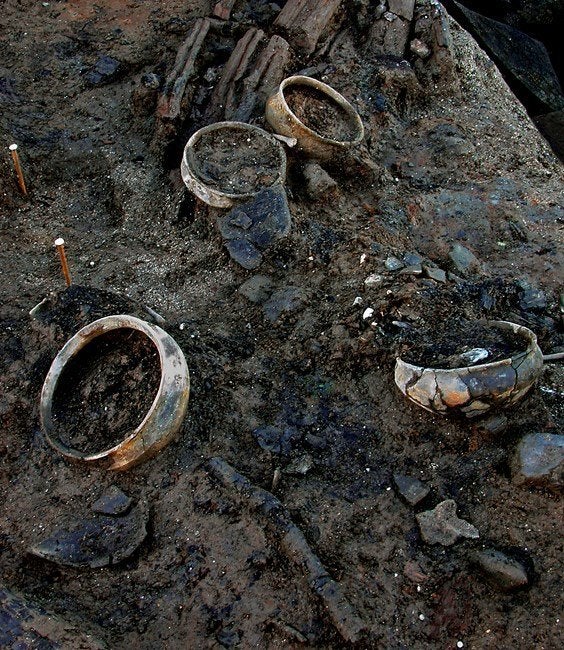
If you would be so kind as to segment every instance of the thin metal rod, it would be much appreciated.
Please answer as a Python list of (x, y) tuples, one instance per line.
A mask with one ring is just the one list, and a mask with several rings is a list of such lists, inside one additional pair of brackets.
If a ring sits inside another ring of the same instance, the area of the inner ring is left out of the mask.
[(11, 144), (9, 147), (13, 161), (14, 166), (18, 182), (19, 187), (21, 191), (24, 195), (27, 195), (27, 190), (21, 166), (17, 149), (18, 149), (17, 144)]
[(57, 238), (54, 243), (59, 253), (62, 271), (66, 281), (67, 287), (71, 286), (71, 278), (67, 261), (65, 250), (65, 243), (63, 238)]

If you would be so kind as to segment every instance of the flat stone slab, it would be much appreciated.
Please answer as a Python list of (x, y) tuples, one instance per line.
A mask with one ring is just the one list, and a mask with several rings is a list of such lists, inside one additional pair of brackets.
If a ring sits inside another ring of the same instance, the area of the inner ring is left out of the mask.
[(394, 481), (399, 492), (409, 504), (413, 506), (416, 505), (426, 497), (430, 493), (430, 488), (417, 478), (405, 475), (398, 474), (394, 474)]
[(534, 484), (550, 486), (562, 486), (564, 482), (564, 434), (534, 433), (523, 437), (517, 447), (513, 460), (513, 482), (518, 485), (525, 484)]

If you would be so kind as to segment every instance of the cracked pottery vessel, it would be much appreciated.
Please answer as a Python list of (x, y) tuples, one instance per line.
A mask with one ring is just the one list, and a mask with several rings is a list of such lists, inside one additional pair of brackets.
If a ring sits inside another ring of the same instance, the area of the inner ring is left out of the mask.
[[(259, 127), (242, 122), (226, 121), (211, 124), (200, 129), (191, 136), (184, 149), (181, 164), (181, 176), (186, 187), (200, 199), (212, 207), (231, 208), (235, 203), (251, 199), (262, 190), (285, 182), (286, 174), (286, 155), (282, 144), (268, 132)], [(252, 187), (251, 191), (235, 191), (231, 188), (233, 172), (227, 166), (217, 169), (218, 178), (213, 179), (205, 174), (202, 168), (206, 161), (199, 151), (200, 143), (212, 134), (222, 138), (240, 138), (240, 146), (233, 147), (232, 160), (245, 159), (245, 145), (258, 143), (265, 149), (269, 159), (275, 160), (275, 169), (269, 174), (261, 174), (261, 156), (251, 153), (246, 165), (253, 170)]]
[[(40, 400), (40, 416), (42, 428), (50, 445), (68, 459), (94, 464), (113, 470), (124, 470), (152, 457), (176, 437), (185, 415), (189, 397), (190, 383), (188, 367), (183, 352), (173, 338), (158, 326), (129, 315), (111, 315), (97, 320), (82, 328), (67, 342), (54, 359), (44, 382)], [(159, 355), (161, 374), (159, 388), (150, 408), (139, 425), (118, 444), (111, 448), (94, 453), (85, 453), (63, 443), (56, 434), (52, 413), (53, 401), (60, 379), (69, 362), (84, 348), (95, 339), (117, 329), (127, 329), (136, 330), (146, 335), (154, 345)]]
[[(295, 75), (282, 80), (277, 92), (267, 100), (265, 115), (267, 121), (277, 134), (298, 140), (296, 148), (304, 154), (320, 161), (326, 161), (345, 149), (361, 142), (364, 136), (364, 127), (359, 115), (352, 105), (339, 93), (328, 85), (313, 78), (300, 75)], [(304, 124), (291, 110), (286, 100), (285, 91), (292, 86), (297, 87), (301, 86), (313, 88), (325, 96), (328, 104), (332, 103), (337, 105), (343, 112), (349, 125), (354, 133), (353, 137), (342, 141), (324, 137)]]
[(497, 407), (513, 404), (525, 395), (539, 376), (543, 367), (543, 355), (537, 343), (537, 337), (530, 329), (507, 321), (487, 321), (490, 326), (514, 332), (523, 342), (523, 350), (517, 351), (509, 358), (489, 363), (452, 369), (426, 368), (407, 363), (400, 358), (396, 358), (395, 375), (395, 382), (402, 393), (417, 405), (429, 411), (443, 415), (450, 414), (459, 414), (468, 418), (480, 416)]

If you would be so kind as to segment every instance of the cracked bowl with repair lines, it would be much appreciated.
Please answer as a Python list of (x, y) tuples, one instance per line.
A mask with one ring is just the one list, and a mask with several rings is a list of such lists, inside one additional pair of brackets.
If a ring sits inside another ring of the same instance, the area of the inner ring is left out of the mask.
[(198, 130), (189, 139), (185, 147), (181, 163), (181, 173), (184, 183), (192, 193), (209, 205), (220, 208), (230, 208), (237, 202), (251, 199), (262, 190), (284, 182), (286, 177), (286, 155), (282, 144), (268, 132), (256, 126), (240, 122), (226, 121), (212, 124)]
[(396, 359), (395, 382), (402, 393), (417, 405), (429, 411), (443, 415), (450, 414), (458, 414), (470, 419), (488, 413), (494, 408), (515, 403), (527, 393), (541, 373), (543, 366), (543, 355), (537, 343), (537, 337), (530, 329), (507, 321), (489, 321), (490, 326), (511, 331), (523, 340), (523, 349), (518, 351), (509, 358), (489, 363), (452, 369), (426, 368), (408, 363), (399, 358)]
[(291, 137), (297, 140), (297, 150), (309, 157), (322, 161), (327, 161), (342, 151), (361, 142), (364, 136), (364, 127), (359, 115), (352, 105), (339, 93), (330, 86), (313, 78), (301, 75), (294, 75), (283, 80), (276, 93), (267, 100), (265, 115), (267, 121), (275, 132), (286, 137)]

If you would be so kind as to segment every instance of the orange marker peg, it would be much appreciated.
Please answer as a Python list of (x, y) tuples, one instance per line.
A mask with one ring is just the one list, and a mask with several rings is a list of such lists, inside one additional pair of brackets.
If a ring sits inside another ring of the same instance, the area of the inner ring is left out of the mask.
[(65, 250), (65, 242), (63, 238), (59, 238), (55, 240), (54, 244), (57, 249), (59, 253), (61, 264), (62, 271), (68, 288), (71, 284), (71, 279), (67, 262)]
[(19, 187), (21, 191), (24, 195), (27, 195), (27, 190), (21, 166), (17, 149), (18, 149), (18, 144), (12, 144), (8, 147), (11, 153)]

